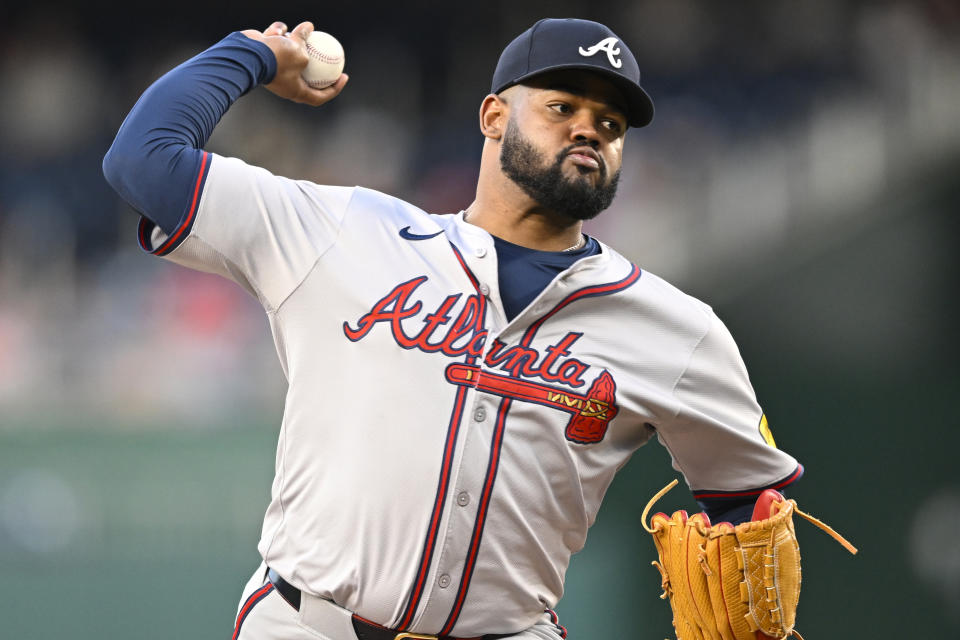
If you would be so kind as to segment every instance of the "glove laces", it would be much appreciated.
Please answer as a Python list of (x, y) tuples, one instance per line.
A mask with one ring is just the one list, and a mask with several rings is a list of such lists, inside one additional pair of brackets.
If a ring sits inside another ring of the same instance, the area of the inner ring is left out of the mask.
[[(828, 525), (815, 517), (800, 510), (796, 505), (796, 501), (791, 499), (785, 502), (792, 503), (795, 512), (806, 520), (826, 533), (852, 554), (857, 554), (858, 549), (832, 528)], [(673, 479), (670, 483), (658, 492), (649, 500), (642, 513), (641, 518), (644, 529), (649, 533), (654, 533), (660, 529), (662, 525), (658, 522), (655, 528), (648, 524), (647, 517), (653, 505), (669, 491), (678, 484), (678, 479)], [(693, 522), (700, 535), (709, 534), (698, 520)], [(778, 511), (783, 507), (777, 507)]]

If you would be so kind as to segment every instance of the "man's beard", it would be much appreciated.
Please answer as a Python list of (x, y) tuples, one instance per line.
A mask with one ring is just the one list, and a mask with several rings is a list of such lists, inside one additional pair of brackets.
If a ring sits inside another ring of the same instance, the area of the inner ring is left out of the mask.
[(620, 169), (606, 182), (606, 165), (600, 162), (600, 186), (594, 186), (585, 175), (571, 180), (564, 176), (562, 164), (569, 152), (575, 148), (591, 145), (583, 143), (572, 144), (560, 151), (550, 165), (543, 166), (542, 155), (532, 143), (521, 134), (512, 118), (508, 122), (502, 143), (500, 159), (502, 169), (509, 178), (542, 207), (573, 219), (582, 220), (591, 219), (610, 206), (615, 196), (620, 175)]

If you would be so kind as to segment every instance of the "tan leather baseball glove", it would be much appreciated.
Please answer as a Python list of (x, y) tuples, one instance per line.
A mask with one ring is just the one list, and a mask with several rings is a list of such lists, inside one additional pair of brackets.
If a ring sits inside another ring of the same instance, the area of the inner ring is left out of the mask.
[(647, 525), (647, 515), (654, 503), (678, 483), (674, 480), (649, 501), (642, 515), (644, 529), (652, 534), (660, 559), (653, 562), (662, 576), (663, 599), (669, 598), (674, 617), (673, 623), (678, 640), (761, 640), (766, 637), (782, 639), (795, 635), (803, 640), (794, 629), (801, 579), (801, 562), (792, 516), (796, 513), (825, 531), (852, 553), (857, 549), (825, 524), (799, 510), (794, 500), (788, 500), (774, 490), (765, 491), (757, 500), (753, 520), (735, 526), (725, 522), (712, 526), (706, 514), (698, 513), (688, 517), (685, 511), (675, 511), (671, 517), (658, 512)]

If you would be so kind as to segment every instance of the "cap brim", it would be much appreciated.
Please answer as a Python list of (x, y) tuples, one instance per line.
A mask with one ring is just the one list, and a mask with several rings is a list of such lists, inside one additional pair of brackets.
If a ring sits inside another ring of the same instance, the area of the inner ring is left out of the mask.
[(563, 64), (554, 66), (543, 68), (522, 76), (494, 90), (495, 94), (507, 88), (548, 72), (572, 69), (589, 71), (603, 76), (611, 81), (622, 93), (627, 101), (628, 115), (628, 125), (632, 127), (642, 127), (650, 124), (654, 115), (654, 106), (652, 100), (643, 88), (621, 75), (605, 68), (587, 64)]

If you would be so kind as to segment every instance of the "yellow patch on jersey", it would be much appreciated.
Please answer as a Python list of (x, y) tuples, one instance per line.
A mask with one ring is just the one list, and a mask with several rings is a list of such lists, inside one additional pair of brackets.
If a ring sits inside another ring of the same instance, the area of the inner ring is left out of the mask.
[(765, 413), (761, 418), (759, 425), (759, 431), (766, 443), (775, 448), (776, 448), (776, 444), (773, 437), (767, 421)]

